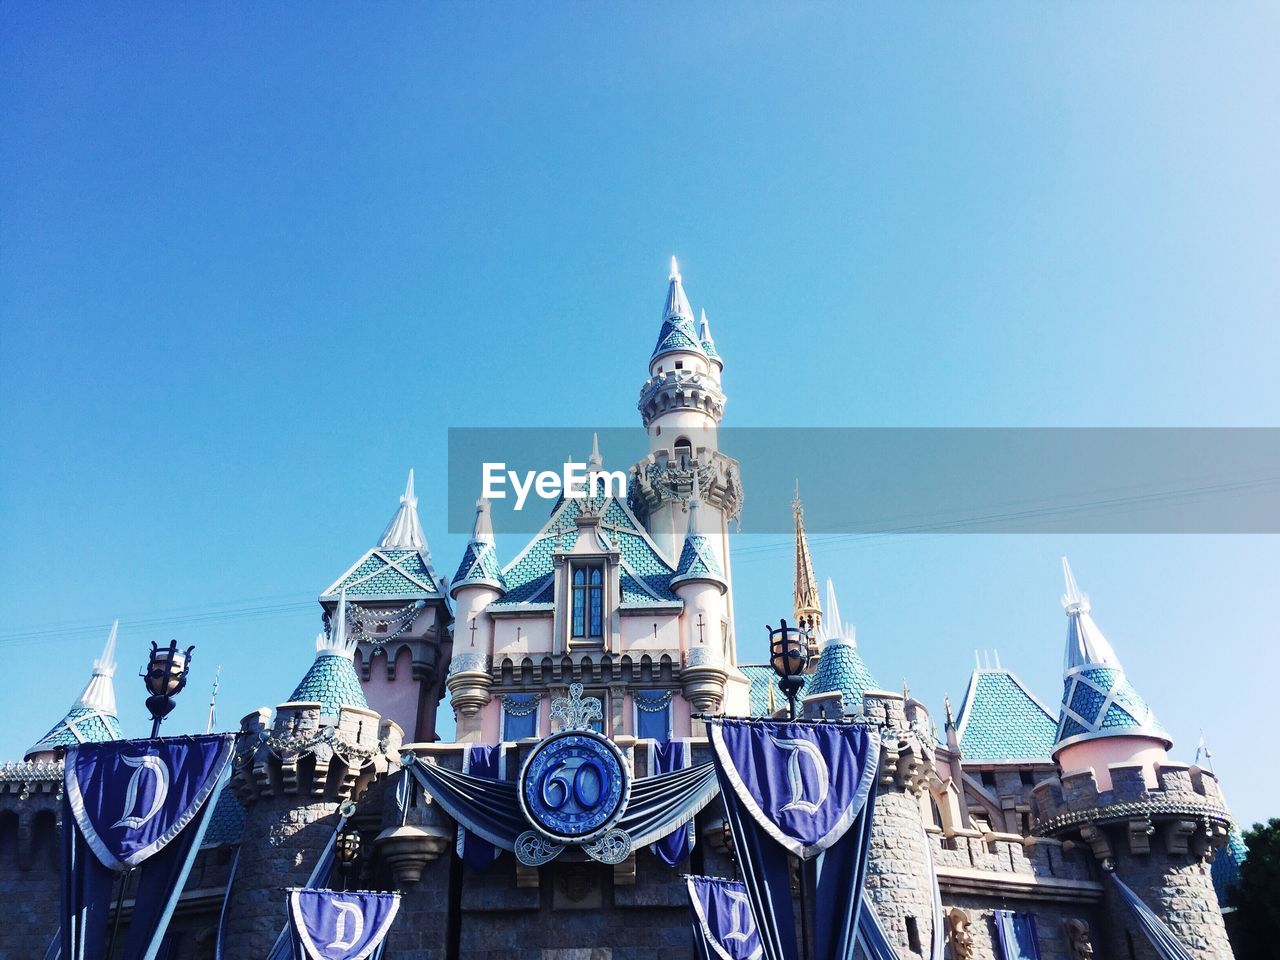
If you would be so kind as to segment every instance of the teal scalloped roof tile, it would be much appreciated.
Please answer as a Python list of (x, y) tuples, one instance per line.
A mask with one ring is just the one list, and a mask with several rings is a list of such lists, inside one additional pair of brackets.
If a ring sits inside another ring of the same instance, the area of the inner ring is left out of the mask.
[(51, 750), (57, 747), (67, 747), (83, 742), (107, 742), (122, 739), (122, 732), (117, 718), (86, 706), (76, 706), (27, 751)]
[(810, 696), (838, 691), (842, 693), (845, 712), (849, 712), (861, 704), (863, 692), (870, 689), (880, 689), (854, 645), (838, 642), (829, 642), (823, 649), (811, 683), (805, 693)]
[(232, 790), (223, 789), (210, 816), (210, 821), (202, 842), (202, 847), (213, 847), (238, 844), (242, 841), (247, 812)]
[[(785, 697), (777, 686), (777, 676), (768, 664), (741, 664), (738, 669), (746, 676), (750, 683), (749, 694), (749, 707), (751, 716), (770, 716), (769, 701), (771, 687), (772, 688), (774, 711), (786, 709), (787, 702)], [(799, 693), (797, 703), (805, 697), (813, 693), (811, 688), (812, 678), (806, 675)]]
[(451, 589), (465, 583), (484, 581), (491, 581), (500, 584), (505, 588), (506, 582), (493, 544), (483, 541), (474, 540), (469, 543), (451, 584)]
[(1011, 672), (986, 670), (978, 673), (975, 686), (972, 682), (959, 718), (959, 742), (964, 759), (978, 761), (1049, 760), (1057, 737), (1057, 720), (1033, 696)]
[(676, 572), (676, 577), (706, 577), (723, 580), (723, 572), (709, 540), (706, 536), (699, 534), (686, 536)]
[(290, 702), (320, 702), (323, 715), (337, 715), (341, 706), (368, 708), (368, 704), (351, 661), (347, 657), (339, 655), (321, 655), (315, 659), (307, 673), (289, 698)]
[(1247, 856), (1247, 847), (1238, 830), (1232, 829), (1228, 835), (1228, 841), (1225, 847), (1215, 855), (1211, 865), (1211, 878), (1221, 906), (1229, 906), (1230, 891), (1240, 880), (1240, 868)]
[(685, 350), (700, 353), (704, 351), (692, 323), (683, 318), (673, 317), (665, 321), (661, 329), (651, 358), (670, 351)]
[(355, 568), (333, 587), (329, 595), (335, 595), (345, 588), (349, 598), (380, 596), (411, 599), (438, 596), (438, 592), (425, 586), (435, 582), (430, 570), (421, 554), (414, 550), (377, 549), (369, 552)]

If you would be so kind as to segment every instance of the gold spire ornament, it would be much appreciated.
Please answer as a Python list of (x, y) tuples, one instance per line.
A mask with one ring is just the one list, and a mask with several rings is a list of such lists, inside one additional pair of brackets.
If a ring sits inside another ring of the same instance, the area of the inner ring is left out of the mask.
[(810, 635), (810, 650), (816, 653), (817, 641), (822, 622), (822, 611), (804, 526), (804, 513), (797, 480), (792, 504), (795, 523), (795, 553), (794, 610), (795, 622)]

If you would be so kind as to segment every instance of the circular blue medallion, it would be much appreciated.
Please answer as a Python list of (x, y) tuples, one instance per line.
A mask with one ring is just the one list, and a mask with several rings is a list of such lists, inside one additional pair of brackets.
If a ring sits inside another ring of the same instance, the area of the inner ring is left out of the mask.
[(520, 803), (526, 818), (541, 833), (560, 842), (583, 843), (609, 830), (620, 819), (629, 796), (631, 775), (623, 755), (613, 742), (591, 730), (574, 730), (552, 735), (537, 745), (523, 764), (519, 786)]

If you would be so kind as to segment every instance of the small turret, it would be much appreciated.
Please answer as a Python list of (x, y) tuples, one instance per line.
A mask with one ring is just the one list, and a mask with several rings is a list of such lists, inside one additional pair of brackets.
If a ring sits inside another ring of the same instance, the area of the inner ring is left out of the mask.
[(727, 622), (726, 601), (728, 583), (711, 539), (704, 534), (701, 524), (702, 500), (695, 484), (688, 505), (688, 523), (676, 574), (671, 581), (671, 589), (686, 604), (682, 623), (686, 634), (682, 639), (685, 668), (682, 674), (683, 694), (697, 712), (715, 712), (722, 702), (728, 677), (726, 653), (720, 625)]
[(699, 337), (700, 345), (712, 364), (714, 370), (719, 371), (723, 370), (723, 360), (716, 349), (705, 310), (704, 308), (700, 314)]
[(1148, 784), (1156, 785), (1155, 765), (1164, 761), (1172, 740), (1159, 726), (1151, 709), (1128, 680), (1120, 660), (1092, 618), (1089, 598), (1079, 590), (1066, 557), (1062, 561), (1066, 590), (1062, 600), (1069, 623), (1064, 668), (1064, 689), (1053, 756), (1065, 773), (1093, 767), (1104, 789), (1109, 788), (1108, 766), (1113, 763), (1140, 763), (1147, 771)]
[[(489, 501), (483, 497), (477, 500), (473, 532), (449, 590), (455, 602), (459, 634), (456, 638), (447, 682), (457, 722), (458, 742), (479, 739), (481, 735), (481, 711), (490, 700), (493, 681), (489, 671), (493, 639), (493, 624), (487, 608), (506, 593), (507, 587), (494, 542)], [(594, 460), (599, 461), (598, 447), (593, 450)]]
[(65, 716), (25, 753), (25, 760), (52, 759), (53, 755), (76, 743), (113, 741), (123, 738), (116, 714), (116, 702), (112, 678), (116, 668), (115, 651), (119, 620), (113, 623), (101, 656), (94, 661), (92, 675), (83, 692)]
[(827, 579), (827, 606), (826, 617), (820, 628), (822, 648), (812, 679), (805, 691), (806, 698), (828, 696), (834, 693), (840, 693), (843, 714), (860, 713), (864, 692), (880, 688), (858, 652), (854, 627), (841, 621), (833, 581)]
[(668, 292), (663, 311), (662, 323), (651, 359), (651, 365), (660, 358), (670, 354), (685, 352), (706, 357), (695, 323), (693, 311), (683, 287), (681, 275), (674, 255), (671, 260)]

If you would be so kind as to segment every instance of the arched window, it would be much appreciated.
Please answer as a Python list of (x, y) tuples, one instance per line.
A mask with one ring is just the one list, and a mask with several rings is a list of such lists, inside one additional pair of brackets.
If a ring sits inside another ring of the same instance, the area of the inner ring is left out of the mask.
[(692, 461), (693, 452), (691, 441), (686, 437), (681, 437), (676, 440), (674, 450), (677, 461)]
[(603, 637), (603, 568), (599, 565), (575, 567), (572, 578), (572, 634), (573, 638), (588, 639)]

